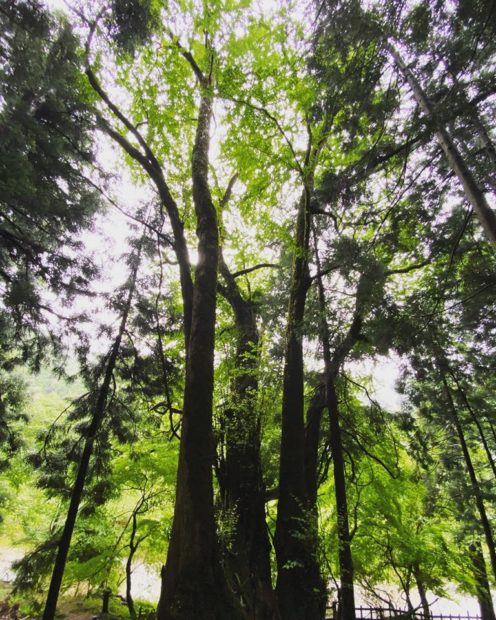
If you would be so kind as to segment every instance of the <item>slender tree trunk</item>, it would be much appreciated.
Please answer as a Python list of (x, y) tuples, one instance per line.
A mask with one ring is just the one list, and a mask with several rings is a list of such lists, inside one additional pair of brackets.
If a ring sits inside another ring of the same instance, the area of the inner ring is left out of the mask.
[(112, 593), (111, 589), (107, 587), (107, 588), (104, 589), (102, 597), (102, 607), (101, 614), (109, 614), (109, 604)]
[(484, 431), (480, 422), (469, 401), (466, 393), (456, 375), (449, 366), (447, 360), (443, 360), (446, 364), (448, 372), (456, 384), (457, 390), (472, 420), (476, 426), (490, 466), (494, 477), (496, 481), (496, 464), (491, 450), (488, 444)]
[(272, 620), (278, 617), (276, 601), (272, 588), (270, 562), (270, 547), (265, 512), (265, 490), (263, 482), (260, 449), (260, 421), (256, 411), (256, 404), (258, 388), (258, 353), (259, 337), (255, 314), (252, 303), (244, 299), (234, 277), (221, 257), (219, 266), (226, 285), (221, 291), (232, 307), (236, 321), (237, 343), (235, 370), (232, 385), (232, 403), (225, 415), (226, 452), (221, 485), (225, 507), (235, 512), (236, 518), (234, 534), (226, 561), (228, 575), (234, 590), (242, 600), (250, 618)]
[(492, 530), (485, 507), (481, 490), (477, 478), (470, 454), (465, 438), (462, 426), (460, 422), (452, 396), (451, 391), (446, 379), (442, 361), (437, 362), (445, 392), (449, 404), (451, 416), (459, 441), (462, 451), (470, 481), (473, 495), (479, 514), (480, 522), (484, 532), (486, 542), (489, 552), (492, 570), (496, 578), (496, 549)]
[(132, 269), (127, 297), (122, 315), (118, 333), (111, 350), (106, 366), (103, 381), (100, 388), (90, 424), (87, 433), (73, 488), (64, 526), (59, 543), (43, 615), (43, 620), (53, 620), (55, 613), (72, 536), (85, 484), (94, 443), (104, 417), (112, 377), (119, 352), (122, 338), (124, 333), (135, 290), (141, 252), (141, 245)]
[(476, 584), (477, 597), (480, 608), (482, 620), (495, 620), (495, 614), (485, 562), (480, 541), (478, 540), (471, 544), (469, 548), (470, 557), (472, 562), (474, 579)]
[(341, 620), (355, 620), (354, 576), (354, 570), (351, 549), (351, 539), (349, 525), (349, 516), (347, 502), (344, 457), (342, 446), (338, 402), (332, 373), (327, 373), (326, 387), (330, 424), (329, 438), (332, 454), (336, 504), (339, 547), (338, 551), (341, 587), (340, 586)]
[[(339, 613), (341, 620), (355, 620), (354, 571), (351, 547), (351, 537), (349, 525), (349, 514), (347, 502), (344, 455), (341, 436), (341, 430), (338, 401), (335, 386), (335, 381), (340, 368), (358, 340), (361, 332), (363, 308), (369, 286), (364, 286), (366, 275), (361, 276), (357, 287), (355, 308), (352, 322), (346, 334), (331, 355), (331, 340), (326, 315), (326, 309), (327, 305), (322, 276), (318, 275), (317, 280), (319, 304), (320, 308), (320, 328), (325, 370), (325, 399), (329, 415), (329, 442), (333, 464), (333, 474), (335, 486), (335, 496), (337, 516), (337, 525), (339, 546), (338, 553), (341, 586), (339, 595), (340, 601)], [(317, 238), (314, 229), (315, 256), (318, 274), (322, 272), (318, 251)]]
[(420, 569), (419, 563), (417, 561), (413, 566), (413, 574), (419, 595), (423, 612), (424, 620), (430, 620), (430, 609), (425, 587)]
[(219, 249), (217, 219), (208, 184), (208, 164), (209, 132), (212, 109), (211, 85), (203, 83), (202, 94), (192, 162), (193, 196), (197, 220), (198, 260), (194, 286), (191, 331), (187, 358), (182, 427), (173, 524), (166, 564), (162, 572), (162, 589), (157, 612), (158, 620), (183, 619), (232, 620), (241, 616), (241, 609), (229, 590), (221, 567), (214, 518), (212, 469), (214, 461), (214, 448), (212, 424), (214, 353), (217, 272)]
[[(338, 553), (340, 572), (340, 620), (355, 620), (354, 572), (351, 548), (351, 541), (347, 500), (344, 456), (342, 444), (338, 402), (335, 386), (335, 378), (342, 362), (356, 340), (346, 337), (343, 342), (348, 341), (349, 345), (346, 350), (340, 351), (340, 360), (333, 360), (331, 356), (330, 337), (326, 314), (326, 297), (322, 279), (320, 275), (317, 280), (321, 322), (320, 327), (325, 369), (325, 386), (326, 400), (329, 416), (329, 443), (331, 448), (337, 517), (337, 525), (339, 546)], [(321, 272), (320, 262), (315, 234), (315, 252), (318, 272)], [(358, 336), (359, 329), (355, 332)]]
[(414, 607), (411, 599), (410, 592), (410, 580), (408, 576), (407, 577), (407, 581), (406, 581), (404, 590), (406, 599), (408, 612), (407, 612), (409, 617), (412, 618), (414, 614)]
[(307, 506), (310, 511), (316, 511), (318, 487), (318, 458), (321, 423), (323, 411), (326, 407), (325, 386), (321, 384), (316, 389), (307, 411), (305, 433), (305, 482), (307, 498)]
[(132, 564), (134, 556), (139, 545), (143, 538), (136, 540), (137, 526), (137, 516), (144, 502), (144, 495), (142, 497), (133, 511), (132, 516), (131, 536), (129, 542), (129, 553), (127, 558), (125, 570), (126, 578), (126, 603), (129, 611), (130, 619), (135, 620), (136, 618), (136, 614), (133, 597), (132, 596)]
[(291, 280), (283, 384), (282, 429), (280, 457), (279, 498), (275, 537), (275, 546), (278, 572), (276, 590), (281, 616), (286, 620), (317, 620), (324, 617), (326, 597), (317, 557), (317, 532), (315, 527), (309, 527), (309, 513), (306, 508), (307, 502), (305, 482), (305, 447), (302, 332), (306, 298), (309, 284), (308, 259), (310, 224), (310, 197), (314, 180), (307, 180), (299, 204), (295, 238), (296, 244)]
[(438, 141), (450, 166), (457, 176), (463, 187), (466, 198), (471, 205), (477, 215), (486, 235), (490, 241), (496, 241), (496, 215), (489, 205), (483, 192), (478, 185), (473, 175), (469, 169), (447, 130), (440, 120), (434, 107), (411, 70), (391, 43), (385, 43), (386, 47), (391, 54), (398, 68), (408, 83), (419, 106), (434, 125)]
[(496, 430), (493, 424), (490, 419), (487, 419), (487, 416), (486, 416), (489, 426), (491, 430), (491, 435), (492, 433), (494, 443), (496, 444)]

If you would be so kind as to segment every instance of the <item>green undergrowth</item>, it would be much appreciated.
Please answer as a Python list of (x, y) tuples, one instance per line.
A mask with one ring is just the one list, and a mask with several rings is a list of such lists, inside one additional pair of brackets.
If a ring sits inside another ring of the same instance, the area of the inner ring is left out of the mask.
[[(88, 620), (95, 618), (102, 620), (112, 620), (129, 619), (130, 615), (126, 606), (121, 599), (114, 597), (109, 601), (109, 614), (101, 614), (102, 601), (100, 597), (94, 596), (65, 596), (59, 602), (56, 620)], [(12, 595), (10, 583), (0, 582), (0, 610), (6, 602), (11, 607), (19, 603), (19, 617), (23, 620), (37, 620), (42, 617), (43, 607), (43, 601), (39, 599), (35, 601), (28, 601), (22, 597)], [(135, 605), (137, 616), (143, 620), (154, 617), (154, 608), (149, 602), (136, 600)]]

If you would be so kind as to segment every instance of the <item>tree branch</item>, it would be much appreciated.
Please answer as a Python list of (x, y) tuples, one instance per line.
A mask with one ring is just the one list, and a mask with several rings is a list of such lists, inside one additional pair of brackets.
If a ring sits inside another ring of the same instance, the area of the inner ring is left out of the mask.
[(404, 274), (424, 267), (432, 263), (432, 259), (427, 259), (419, 263), (410, 265), (402, 268), (387, 270), (384, 275), (388, 276), (398, 274)]
[(227, 187), (220, 201), (220, 206), (223, 210), (227, 205), (231, 198), (234, 185), (239, 177), (238, 173), (234, 173), (230, 179), (228, 183)]
[(85, 72), (92, 87), (109, 109), (124, 125), (133, 135), (143, 149), (147, 159), (154, 169), (162, 169), (158, 161), (148, 145), (136, 127), (119, 109), (111, 100), (108, 95), (101, 86), (89, 64), (88, 64)]
[(279, 265), (271, 263), (261, 263), (254, 266), (247, 268), (243, 269), (232, 274), (232, 277), (235, 278), (245, 275), (259, 269), (266, 268), (275, 268), (279, 269), (280, 267)]
[(166, 30), (173, 43), (177, 48), (190, 65), (199, 81), (202, 86), (206, 85), (208, 80), (190, 52), (184, 48), (180, 42), (178, 37), (169, 29)]
[(277, 129), (289, 148), (295, 163), (297, 169), (301, 176), (304, 176), (304, 171), (299, 161), (296, 153), (292, 144), (278, 119), (264, 107), (257, 105), (245, 100), (232, 97), (221, 97), (222, 98), (240, 104), (244, 105), (265, 115), (269, 120), (273, 122)]

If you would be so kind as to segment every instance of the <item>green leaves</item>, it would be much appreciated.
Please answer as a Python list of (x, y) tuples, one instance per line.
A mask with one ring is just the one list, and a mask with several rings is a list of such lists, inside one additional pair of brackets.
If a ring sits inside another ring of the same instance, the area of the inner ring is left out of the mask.
[(160, 0), (112, 0), (106, 20), (106, 24), (109, 34), (116, 43), (118, 47), (132, 56), (134, 56), (136, 49), (144, 45), (149, 40), (154, 29), (158, 26), (161, 4)]

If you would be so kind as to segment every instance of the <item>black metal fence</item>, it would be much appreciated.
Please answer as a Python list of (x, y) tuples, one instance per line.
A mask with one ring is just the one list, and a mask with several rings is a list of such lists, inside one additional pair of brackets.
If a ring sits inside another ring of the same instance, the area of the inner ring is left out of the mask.
[[(421, 611), (417, 609), (412, 611), (401, 610), (390, 607), (378, 608), (380, 607), (356, 607), (356, 620), (482, 620), (481, 616), (467, 612), (467, 614), (430, 614), (427, 616)], [(328, 608), (326, 616), (327, 620), (339, 620), (339, 613), (335, 605)]]

